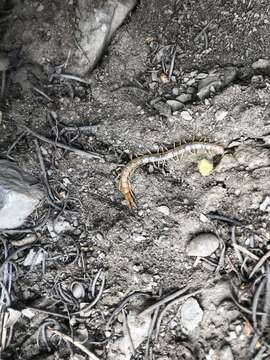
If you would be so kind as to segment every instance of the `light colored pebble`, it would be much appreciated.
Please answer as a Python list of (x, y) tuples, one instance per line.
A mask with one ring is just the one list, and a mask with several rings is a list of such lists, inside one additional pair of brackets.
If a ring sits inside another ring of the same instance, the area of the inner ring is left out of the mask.
[(265, 211), (270, 212), (270, 196), (266, 196), (262, 203), (260, 205), (260, 209), (261, 211)]
[(182, 305), (180, 313), (181, 315), (181, 323), (183, 331), (187, 334), (189, 334), (193, 332), (199, 325), (203, 317), (203, 312), (198, 302), (195, 298), (191, 297)]
[(219, 246), (219, 241), (216, 235), (212, 233), (201, 233), (192, 238), (190, 242), (187, 247), (187, 255), (190, 256), (196, 256), (205, 257), (209, 256), (217, 250)]
[(167, 216), (170, 214), (170, 209), (166, 206), (163, 205), (158, 207), (157, 206), (157, 210), (163, 214)]
[(72, 283), (71, 289), (73, 296), (77, 299), (79, 299), (84, 298), (85, 294), (85, 290), (82, 284), (82, 283), (76, 281)]
[(180, 114), (183, 119), (183, 120), (190, 121), (192, 120), (192, 117), (188, 111), (182, 111)]
[(220, 109), (216, 111), (215, 116), (216, 121), (221, 121), (225, 119), (228, 114), (228, 110), (227, 112), (225, 109)]
[(144, 235), (143, 235), (136, 233), (134, 233), (133, 236), (133, 240), (136, 242), (141, 242), (147, 239), (146, 238)]

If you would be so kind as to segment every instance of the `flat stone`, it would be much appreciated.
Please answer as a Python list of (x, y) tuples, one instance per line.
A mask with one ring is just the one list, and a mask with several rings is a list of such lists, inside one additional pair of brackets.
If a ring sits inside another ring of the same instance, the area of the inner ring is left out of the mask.
[(192, 238), (190, 242), (187, 247), (187, 255), (190, 256), (196, 256), (205, 257), (209, 256), (217, 250), (219, 246), (219, 241), (216, 235), (212, 233), (201, 233)]
[(157, 211), (158, 211), (163, 214), (167, 216), (169, 216), (170, 212), (170, 209), (166, 206), (162, 205), (162, 206), (157, 207)]
[(190, 121), (193, 119), (189, 112), (187, 111), (182, 111), (180, 114), (183, 119), (183, 120)]
[(182, 330), (187, 334), (189, 334), (193, 332), (199, 325), (203, 317), (203, 312), (198, 302), (195, 298), (191, 297), (182, 305), (180, 313)]
[(0, 167), (1, 171), (0, 176), (0, 230), (17, 228), (23, 224), (26, 219), (35, 209), (44, 195), (41, 187), (33, 177), (22, 170), (14, 163), (10, 161), (1, 159), (0, 162)]
[(180, 102), (176, 100), (167, 100), (167, 102), (166, 102), (170, 107), (172, 110), (173, 111), (177, 111), (183, 109), (184, 107), (183, 103)]
[(252, 68), (257, 71), (262, 72), (268, 74), (270, 73), (270, 60), (268, 59), (259, 59), (259, 60), (255, 62), (252, 64)]
[(190, 102), (192, 99), (192, 95), (190, 94), (182, 94), (180, 95), (176, 98), (176, 99), (181, 102), (184, 103)]
[(231, 349), (230, 346), (224, 346), (220, 351), (220, 358), (218, 359), (223, 360), (234, 360), (234, 357)]
[(228, 110), (227, 112), (225, 109), (220, 109), (216, 111), (215, 116), (216, 121), (221, 121), (225, 119), (228, 114)]

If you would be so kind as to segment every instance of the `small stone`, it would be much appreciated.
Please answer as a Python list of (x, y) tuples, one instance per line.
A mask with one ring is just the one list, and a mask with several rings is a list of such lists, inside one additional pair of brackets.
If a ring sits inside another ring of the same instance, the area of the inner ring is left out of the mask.
[(44, 6), (45, 5), (41, 4), (37, 7), (37, 12), (40, 12), (44, 10)]
[(205, 257), (209, 256), (217, 250), (219, 246), (219, 241), (216, 235), (212, 233), (201, 233), (192, 238), (190, 242), (187, 247), (187, 255), (190, 256), (196, 256)]
[(167, 100), (167, 102), (166, 103), (171, 107), (172, 111), (176, 111), (180, 110), (184, 108), (184, 106), (181, 102), (174, 100)]
[(176, 98), (177, 100), (183, 103), (186, 103), (191, 101), (192, 99), (192, 95), (190, 94), (182, 94)]
[(180, 94), (180, 90), (176, 87), (175, 86), (172, 90), (172, 95), (177, 96)]
[(191, 121), (192, 119), (192, 117), (188, 111), (182, 111), (181, 114), (180, 114), (183, 119), (187, 121)]
[(259, 60), (255, 62), (252, 64), (252, 68), (257, 71), (259, 71), (268, 74), (270, 73), (270, 60), (263, 59), (259, 59)]
[(180, 314), (181, 318), (181, 323), (183, 330), (186, 334), (189, 334), (193, 332), (199, 325), (203, 317), (203, 312), (199, 304), (195, 298), (191, 297), (185, 302), (181, 308)]
[(134, 233), (133, 236), (133, 240), (136, 242), (141, 242), (147, 239), (146, 238), (144, 235), (143, 235), (136, 233)]
[(81, 299), (85, 297), (85, 290), (82, 284), (82, 283), (75, 281), (74, 281), (71, 286), (71, 290), (73, 295), (76, 299)]
[(209, 75), (206, 73), (200, 73), (197, 75), (197, 79), (200, 80), (205, 78)]
[(157, 82), (152, 82), (150, 84), (149, 82), (149, 87), (151, 90), (155, 90), (153, 89), (157, 88), (158, 84)]
[(225, 109), (220, 109), (216, 111), (215, 116), (216, 121), (221, 121), (225, 119), (228, 114), (228, 110), (227, 112)]
[(260, 205), (260, 209), (261, 211), (265, 211), (270, 212), (270, 196), (266, 196), (264, 200)]
[(168, 77), (165, 73), (161, 73), (160, 78), (161, 83), (166, 84), (170, 82), (170, 79)]
[(157, 206), (157, 211), (158, 211), (167, 216), (169, 216), (170, 212), (170, 209), (166, 206), (159, 206), (158, 208)]

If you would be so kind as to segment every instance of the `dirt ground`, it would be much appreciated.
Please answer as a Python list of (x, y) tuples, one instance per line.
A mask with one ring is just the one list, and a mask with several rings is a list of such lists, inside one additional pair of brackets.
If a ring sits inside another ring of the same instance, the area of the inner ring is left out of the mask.
[[(75, 2), (62, 0), (46, 1), (25, 0), (14, 7), (11, 18), (0, 24), (1, 41), (0, 50), (8, 52), (11, 62), (1, 103), (0, 140), (1, 157), (6, 157), (9, 147), (23, 134), (9, 155), (26, 170), (44, 181), (33, 136), (21, 127), (25, 125), (48, 138), (82, 149), (101, 154), (105, 160), (87, 159), (39, 140), (49, 184), (61, 210), (45, 202), (25, 226), (32, 227), (48, 214), (46, 223), (32, 232), (38, 237), (31, 247), (45, 255), (43, 263), (27, 266), (24, 261), (30, 250), (22, 251), (16, 260), (18, 268), (11, 292), (12, 308), (23, 313), (14, 326), (10, 345), (1, 353), (2, 359), (38, 360), (66, 359), (83, 360), (91, 357), (77, 347), (46, 334), (45, 324), (76, 338), (99, 359), (144, 359), (145, 341), (131, 357), (124, 352), (123, 337), (126, 319), (146, 308), (157, 299), (187, 285), (190, 292), (201, 290), (195, 297), (204, 313), (200, 324), (192, 334), (186, 334), (181, 327), (181, 301), (169, 308), (162, 320), (158, 340), (151, 342), (152, 359), (161, 360), (190, 359), (256, 359), (270, 358), (267, 346), (269, 327), (264, 330), (264, 340), (256, 341), (253, 353), (249, 345), (254, 337), (254, 308), (254, 283), (242, 269), (255, 267), (254, 257), (243, 262), (244, 257), (233, 249), (233, 241), (252, 252), (257, 260), (269, 250), (270, 231), (269, 214), (270, 204), (263, 205), (269, 195), (270, 143), (270, 82), (267, 74), (254, 72), (251, 65), (260, 58), (270, 59), (270, 5), (268, 0), (201, 1), (141, 0), (126, 22), (117, 32), (97, 68), (83, 79), (89, 83), (52, 77), (71, 56), (63, 73), (69, 73), (74, 49), (73, 27)], [(138, 205), (138, 209), (129, 209), (119, 190), (119, 178), (122, 167), (134, 156), (195, 139), (224, 145), (226, 151), (211, 175), (204, 178), (198, 171), (196, 161), (188, 159), (156, 168), (151, 165), (139, 168), (131, 179)], [(181, 110), (170, 113), (167, 102), (191, 87), (195, 89), (201, 77), (222, 72), (228, 67), (236, 69), (237, 75), (227, 87), (202, 100), (194, 97)], [(211, 232), (218, 235), (221, 245), (216, 253), (205, 260), (187, 256), (186, 246), (200, 232)], [(93, 278), (97, 281), (97, 291), (101, 290), (104, 275), (106, 279), (102, 295), (85, 317), (79, 311), (83, 304), (93, 301)], [(115, 317), (108, 330), (108, 320), (121, 301), (134, 292), (145, 292), (145, 296), (132, 296), (126, 307), (126, 312)], [(239, 292), (249, 288), (251, 295), (241, 303), (251, 314), (240, 310), (231, 299), (230, 288), (240, 297)], [(76, 280), (87, 293), (74, 303), (67, 291)], [(21, 240), (26, 234), (3, 234), (11, 242)], [(164, 74), (172, 64), (172, 48), (175, 53), (174, 68), (169, 80)], [(79, 132), (67, 128), (88, 126), (88, 130)], [(221, 218), (208, 219), (207, 214), (219, 214)]]

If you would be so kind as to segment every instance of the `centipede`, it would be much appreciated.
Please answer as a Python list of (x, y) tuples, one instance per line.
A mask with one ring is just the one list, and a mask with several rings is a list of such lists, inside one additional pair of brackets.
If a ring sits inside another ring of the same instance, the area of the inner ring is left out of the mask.
[(204, 156), (214, 158), (214, 156), (222, 156), (225, 150), (223, 146), (218, 144), (203, 142), (194, 142), (192, 143), (187, 143), (180, 145), (168, 150), (164, 150), (160, 152), (142, 155), (129, 161), (124, 167), (121, 174), (119, 186), (119, 189), (127, 203), (130, 209), (137, 208), (137, 202), (134, 193), (130, 184), (130, 180), (135, 171), (140, 167), (148, 164), (165, 163), (171, 160), (177, 160), (181, 161), (185, 155), (192, 153), (200, 156)]

